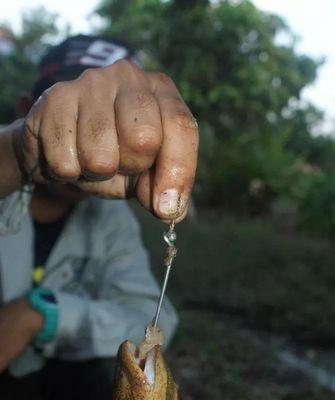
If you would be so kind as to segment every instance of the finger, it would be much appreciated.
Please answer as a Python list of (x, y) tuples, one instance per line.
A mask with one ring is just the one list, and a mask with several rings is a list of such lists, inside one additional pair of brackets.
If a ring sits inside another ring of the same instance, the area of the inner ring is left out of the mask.
[(115, 118), (113, 108), (107, 109), (105, 102), (94, 101), (94, 107), (93, 109), (84, 103), (79, 107), (78, 122), (77, 148), (79, 161), (83, 176), (89, 180), (96, 181), (110, 179), (117, 171), (119, 163), (119, 152), (117, 134), (115, 123)]
[(152, 193), (153, 195), (154, 179), (154, 170), (150, 169), (141, 174), (138, 180), (136, 187), (136, 196), (141, 205), (149, 211), (153, 213), (154, 213), (153, 202), (153, 198)]
[[(153, 200), (153, 193), (155, 174), (154, 170), (150, 170), (141, 174), (136, 185), (136, 195), (141, 205), (149, 211), (154, 213)], [(173, 220), (177, 223), (183, 220), (187, 215), (188, 209), (187, 205), (182, 212), (180, 216), (177, 217)], [(166, 223), (171, 223), (171, 218), (169, 217), (165, 219), (163, 217), (162, 221)]]
[(81, 179), (74, 184), (84, 191), (101, 198), (112, 199), (124, 199), (130, 197), (135, 189), (138, 177), (134, 176), (126, 176), (122, 174), (117, 174), (110, 179), (103, 181), (89, 181)]
[(120, 90), (116, 98), (115, 103), (116, 124), (119, 138), (120, 152), (120, 171), (126, 174), (137, 174), (150, 168), (153, 164), (162, 142), (162, 128), (159, 107), (154, 97), (149, 91), (145, 91), (134, 88), (131, 90)]
[(172, 81), (164, 75), (160, 74), (151, 75), (154, 93), (160, 108), (164, 137), (162, 146), (157, 159), (156, 166), (153, 193), (153, 207), (157, 216), (163, 219), (179, 218), (184, 212), (187, 206), (193, 185), (196, 170), (198, 146), (198, 129), (196, 121), (189, 110)]
[(43, 178), (39, 166), (39, 141), (38, 134), (40, 127), (39, 109), (41, 108), (40, 99), (33, 106), (24, 121), (23, 132), (19, 130), (15, 132), (16, 148), (16, 154), (18, 158), (23, 179), (28, 181), (43, 182)]
[[(76, 140), (77, 130), (77, 124), (76, 120), (77, 112), (76, 101), (73, 101), (73, 92), (71, 92), (70, 87), (63, 84), (50, 92), (46, 98), (42, 116), (38, 135), (42, 148), (42, 152), (40, 155), (41, 170), (47, 178), (50, 176), (60, 181), (68, 182), (78, 179), (81, 173), (80, 165), (78, 159)], [(46, 171), (42, 171), (45, 166)], [(62, 93), (58, 95), (57, 91)]]

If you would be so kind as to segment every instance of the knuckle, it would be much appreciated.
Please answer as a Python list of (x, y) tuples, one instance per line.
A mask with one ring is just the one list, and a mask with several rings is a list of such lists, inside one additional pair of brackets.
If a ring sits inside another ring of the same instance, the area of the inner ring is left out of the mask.
[(23, 128), (22, 139), (25, 148), (29, 149), (29, 151), (37, 146), (38, 139), (39, 133), (39, 124), (35, 119), (33, 116), (30, 116), (25, 119)]
[(122, 59), (117, 61), (113, 64), (103, 69), (110, 72), (112, 76), (119, 76), (120, 80), (125, 84), (129, 85), (129, 82), (137, 83), (142, 82), (143, 74), (146, 74), (143, 70), (131, 60)]
[(87, 80), (91, 80), (96, 78), (97, 69), (95, 68), (89, 68), (82, 72), (83, 73), (79, 76), (82, 78)]
[(58, 82), (51, 86), (50, 88), (43, 92), (42, 97), (42, 101), (46, 102), (47, 103), (53, 102), (59, 100), (61, 100), (67, 91), (67, 85), (69, 85), (65, 82)]
[(118, 165), (110, 159), (110, 157), (107, 158), (106, 156), (97, 154), (94, 158), (90, 158), (85, 161), (84, 169), (86, 173), (89, 173), (97, 175), (110, 175), (114, 174), (117, 170)]
[(143, 125), (139, 127), (132, 131), (132, 133), (128, 135), (128, 145), (130, 149), (137, 153), (142, 153), (148, 155), (156, 154), (161, 146), (162, 136), (158, 129), (156, 127), (149, 125)]
[(183, 109), (181, 110), (177, 110), (174, 119), (177, 126), (179, 128), (183, 130), (193, 130), (191, 131), (197, 130), (197, 125), (195, 120), (191, 113), (188, 111)]
[(117, 68), (121, 70), (131, 70), (138, 69), (138, 68), (135, 63), (129, 60), (125, 59), (122, 59), (118, 60), (112, 64), (112, 67)]
[(24, 126), (24, 134), (27, 138), (28, 137), (32, 135), (35, 136), (35, 120), (33, 116), (29, 116), (25, 119)]
[(162, 84), (169, 85), (174, 84), (174, 83), (171, 77), (166, 74), (162, 72), (156, 71), (158, 72), (152, 72), (151, 74), (154, 80), (155, 80)]
[(63, 109), (67, 101), (73, 94), (69, 89), (68, 83), (64, 82), (59, 82), (54, 85), (48, 89), (41, 95), (37, 109), (39, 110), (39, 114), (46, 116), (51, 112)]
[(74, 179), (80, 176), (80, 171), (77, 165), (76, 166), (73, 162), (66, 160), (61, 160), (61, 159), (56, 161), (51, 165), (49, 165), (49, 169), (51, 170), (53, 175), (61, 179), (67, 180), (68, 179)]
[(90, 69), (86, 69), (80, 76), (80, 80), (85, 82), (86, 84), (93, 85), (101, 84), (102, 81), (104, 81), (103, 75), (101, 69), (99, 68), (88, 68)]

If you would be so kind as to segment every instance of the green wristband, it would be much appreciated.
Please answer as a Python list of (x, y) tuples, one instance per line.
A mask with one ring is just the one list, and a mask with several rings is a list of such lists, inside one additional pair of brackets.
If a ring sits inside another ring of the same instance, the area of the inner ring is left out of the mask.
[(50, 289), (42, 287), (30, 289), (30, 291), (28, 294), (28, 300), (31, 307), (42, 314), (43, 318), (43, 328), (36, 334), (35, 339), (35, 344), (44, 344), (52, 341), (56, 335), (58, 322), (58, 306), (55, 297)]

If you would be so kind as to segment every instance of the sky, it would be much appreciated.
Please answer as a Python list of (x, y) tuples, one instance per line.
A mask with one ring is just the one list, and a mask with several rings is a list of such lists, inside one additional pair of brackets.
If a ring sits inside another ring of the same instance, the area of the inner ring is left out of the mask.
[[(326, 117), (323, 129), (335, 131), (335, 47), (331, 38), (335, 38), (335, 0), (292, 0), (252, 0), (257, 7), (263, 10), (281, 15), (287, 22), (293, 31), (300, 39), (297, 45), (297, 51), (314, 57), (325, 57), (327, 62), (320, 68), (317, 81), (311, 86), (305, 89), (303, 96), (306, 100), (311, 101), (325, 112)], [(89, 33), (92, 26), (96, 26), (101, 22), (96, 18), (88, 18), (89, 15), (99, 3), (99, 0), (81, 0), (77, 2), (68, 0), (13, 0), (9, 2), (0, 0), (0, 21), (7, 21), (17, 30), (20, 26), (20, 15), (23, 10), (32, 8), (39, 5), (43, 5), (48, 9), (59, 14), (59, 23), (64, 26), (68, 23), (72, 26), (72, 33)]]
[(314, 84), (306, 89), (303, 94), (305, 98), (313, 102), (320, 108), (326, 112), (326, 123), (323, 129), (335, 131), (335, 48), (334, 44), (335, 32), (335, 0), (319, 0), (316, 2), (313, 0), (253, 0), (253, 3), (260, 9), (278, 14), (284, 17), (284, 18), (295, 34), (301, 38), (297, 45), (298, 52), (310, 55), (317, 58), (324, 57), (326, 58), (325, 64), (319, 70), (318, 78)]

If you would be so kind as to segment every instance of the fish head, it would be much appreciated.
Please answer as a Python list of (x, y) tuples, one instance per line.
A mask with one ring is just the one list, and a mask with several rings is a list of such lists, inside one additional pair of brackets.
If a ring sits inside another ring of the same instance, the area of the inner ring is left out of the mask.
[(161, 345), (154, 346), (146, 355), (146, 358), (141, 360), (137, 357), (139, 351), (134, 344), (129, 341), (124, 341), (119, 348), (117, 364), (115, 392), (113, 400), (178, 400), (178, 388), (163, 357)]

